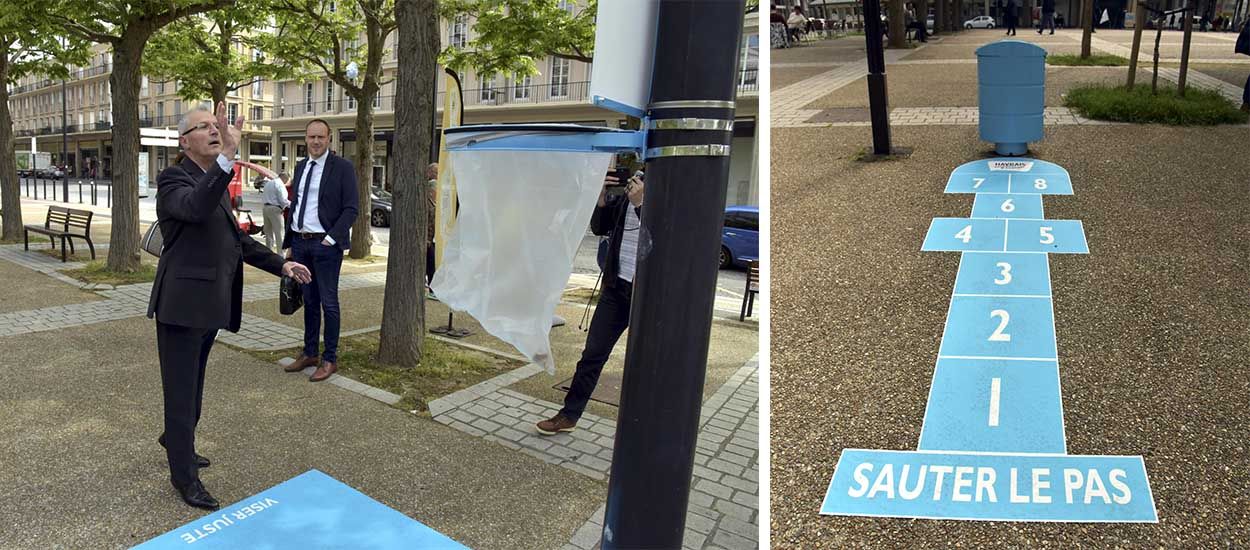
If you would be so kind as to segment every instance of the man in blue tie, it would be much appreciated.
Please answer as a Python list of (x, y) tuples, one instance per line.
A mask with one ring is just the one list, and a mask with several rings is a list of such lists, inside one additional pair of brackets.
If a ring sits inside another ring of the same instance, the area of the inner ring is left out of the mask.
[[(325, 380), (337, 371), (337, 348), (340, 329), (340, 313), (338, 297), (338, 284), (344, 251), (350, 247), (350, 229), (358, 214), (358, 191), (354, 167), (351, 162), (329, 151), (331, 139), (329, 124), (321, 119), (314, 119), (306, 125), (307, 158), (297, 164), (295, 171), (295, 196), (290, 208), (291, 213), (282, 245), (296, 261), (308, 267), (313, 272), (312, 283), (303, 286), (304, 316), (304, 348), (298, 359), (283, 369), (288, 372), (298, 372), (309, 366), (319, 366), (309, 379), (313, 382)], [(319, 333), (324, 313), (324, 354), (318, 354)]]

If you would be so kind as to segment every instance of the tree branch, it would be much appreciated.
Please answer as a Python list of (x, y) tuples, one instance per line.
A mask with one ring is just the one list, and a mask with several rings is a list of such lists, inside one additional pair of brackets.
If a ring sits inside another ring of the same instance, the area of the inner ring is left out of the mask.
[(99, 33), (65, 16), (54, 13), (50, 16), (69, 30), (93, 42), (109, 44), (120, 42), (121, 38), (117, 36)]
[(234, 3), (235, 0), (213, 0), (213, 3), (190, 5), (154, 16), (149, 20), (158, 28), (163, 27), (181, 18), (222, 8)]

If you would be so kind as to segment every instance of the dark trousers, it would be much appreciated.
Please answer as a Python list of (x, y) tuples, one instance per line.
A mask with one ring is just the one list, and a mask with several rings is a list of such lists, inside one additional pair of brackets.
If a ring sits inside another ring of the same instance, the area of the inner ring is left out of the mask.
[(1248, 76), (1246, 83), (1243, 90), (1243, 105), (1250, 104), (1250, 76)]
[(604, 365), (623, 332), (629, 325), (632, 291), (632, 283), (619, 278), (610, 286), (605, 285), (594, 313), (581, 359), (578, 363), (574, 377), (564, 401), (564, 407), (560, 412), (567, 418), (574, 421), (578, 420), (584, 411), (596, 386)]
[(1044, 12), (1040, 21), (1038, 29), (1040, 34), (1040, 32), (1048, 27), (1053, 35), (1055, 29), (1054, 12), (1046, 13)]
[(432, 242), (427, 245), (426, 258), (426, 270), (427, 286), (431, 283), (435, 273), (435, 260), (436, 244)]
[(214, 342), (217, 330), (186, 327), (162, 323), (157, 321), (157, 341), (161, 372), (164, 406), (164, 439), (172, 481), (181, 487), (199, 478), (194, 458), (195, 429), (200, 418), (204, 381), (207, 359)]
[(312, 282), (302, 286), (304, 306), (304, 354), (309, 357), (318, 356), (318, 347), (322, 318), (324, 313), (324, 352), (321, 356), (322, 360), (328, 362), (337, 362), (337, 349), (340, 330), (340, 309), (338, 295), (338, 286), (343, 257), (342, 250), (336, 246), (327, 246), (315, 239), (304, 239), (294, 234), (293, 257), (294, 261), (303, 264), (312, 272)]

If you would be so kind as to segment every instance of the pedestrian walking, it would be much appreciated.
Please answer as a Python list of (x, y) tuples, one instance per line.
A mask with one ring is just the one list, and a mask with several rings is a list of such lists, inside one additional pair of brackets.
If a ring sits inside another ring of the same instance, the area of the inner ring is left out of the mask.
[(1041, 13), (1041, 19), (1037, 31), (1039, 35), (1042, 34), (1044, 29), (1049, 27), (1050, 31), (1049, 34), (1052, 35), (1055, 33), (1055, 0), (1042, 0)]
[(243, 282), (243, 263), (306, 283), (312, 277), (306, 267), (272, 252), (240, 230), (230, 211), (228, 187), (233, 176), (234, 158), (239, 146), (243, 118), (228, 125), (224, 103), (218, 103), (215, 116), (205, 105), (186, 113), (178, 125), (181, 152), (175, 164), (158, 174), (157, 213), (163, 244), (146, 316), (156, 319), (157, 347), (162, 381), (164, 430), (157, 440), (166, 450), (172, 484), (187, 505), (216, 510), (220, 503), (202, 486), (197, 469), (211, 465), (211, 461), (195, 452), (195, 431), (200, 419), (207, 359), (220, 328), (236, 332), (240, 329)]
[[(325, 380), (337, 371), (337, 352), (341, 317), (338, 295), (338, 285), (344, 252), (350, 248), (350, 230), (358, 214), (358, 192), (354, 166), (350, 161), (328, 150), (331, 140), (329, 123), (321, 119), (314, 119), (306, 125), (305, 140), (309, 156), (297, 164), (294, 176), (297, 186), (295, 197), (290, 206), (291, 214), (282, 249), (289, 249), (294, 260), (308, 266), (312, 274), (314, 284), (303, 286), (304, 318), (304, 348), (298, 359), (283, 369), (287, 372), (298, 372), (309, 366), (318, 367), (308, 380), (315, 382)], [(323, 315), (324, 319), (324, 354), (318, 352)]]
[(608, 197), (608, 188), (619, 184), (619, 178), (608, 174), (589, 226), (594, 234), (609, 237), (608, 254), (603, 270), (603, 289), (593, 316), (583, 352), (561, 410), (553, 418), (537, 423), (536, 430), (543, 435), (553, 435), (574, 430), (590, 399), (605, 364), (621, 335), (628, 327), (630, 319), (632, 288), (636, 269), (641, 230), (641, 219), (644, 200), (644, 178), (639, 172), (626, 184), (625, 194)]
[(1018, 22), (1018, 7), (1017, 0), (1006, 0), (1004, 17), (1007, 28), (1007, 32), (1006, 35), (1013, 36), (1017, 35), (1016, 30)]
[(284, 210), (290, 206), (290, 201), (287, 197), (287, 190), (286, 186), (290, 179), (290, 175), (284, 172), (277, 177), (267, 176), (264, 182), (262, 192), (264, 204), (263, 210), (265, 243), (267, 247), (276, 252), (280, 252), (284, 236), (285, 222), (283, 214)]
[[(1235, 52), (1244, 55), (1250, 56), (1250, 19), (1249, 17), (1243, 25), (1235, 45)], [(1250, 113), (1250, 75), (1248, 75), (1246, 83), (1243, 89), (1243, 102), (1240, 108), (1243, 112)]]

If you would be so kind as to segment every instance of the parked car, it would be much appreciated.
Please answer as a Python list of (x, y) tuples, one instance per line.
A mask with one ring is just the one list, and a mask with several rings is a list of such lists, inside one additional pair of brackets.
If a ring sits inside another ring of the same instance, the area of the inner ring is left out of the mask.
[(722, 245), (720, 253), (719, 264), (722, 269), (732, 265), (745, 266), (751, 261), (759, 259), (759, 208), (754, 206), (732, 206), (727, 208), (722, 233)]
[(964, 23), (964, 28), (966, 29), (981, 28), (994, 29), (996, 25), (993, 18), (989, 16), (983, 15), (966, 21)]
[(370, 222), (373, 227), (389, 227), (389, 220), (391, 216), (392, 208), (392, 195), (384, 190), (374, 187), (371, 193), (371, 211)]

